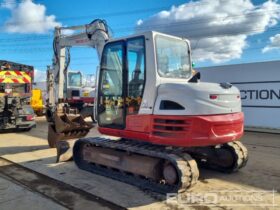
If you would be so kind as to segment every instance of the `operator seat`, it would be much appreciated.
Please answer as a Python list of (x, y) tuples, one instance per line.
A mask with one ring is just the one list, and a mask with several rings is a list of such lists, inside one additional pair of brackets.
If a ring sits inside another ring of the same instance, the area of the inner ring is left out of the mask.
[(136, 69), (133, 71), (132, 80), (129, 82), (128, 87), (128, 93), (130, 97), (132, 97), (136, 98), (140, 96), (141, 98), (142, 96), (142, 91), (141, 84), (143, 87), (144, 83), (144, 80), (142, 79), (140, 79), (141, 70), (140, 69)]

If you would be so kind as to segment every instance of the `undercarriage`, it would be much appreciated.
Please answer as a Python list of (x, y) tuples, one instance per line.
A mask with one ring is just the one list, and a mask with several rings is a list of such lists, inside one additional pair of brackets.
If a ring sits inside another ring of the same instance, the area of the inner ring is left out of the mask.
[(222, 145), (219, 147), (212, 147), (194, 148), (190, 149), (167, 147), (125, 139), (115, 140), (97, 137), (93, 138), (79, 139), (76, 143), (73, 150), (73, 157), (76, 164), (79, 168), (93, 173), (111, 178), (134, 185), (144, 190), (149, 190), (164, 194), (167, 193), (182, 192), (193, 186), (198, 181), (199, 173), (197, 163), (201, 166), (225, 172), (233, 172), (245, 166), (248, 157), (246, 148), (239, 142), (233, 142)]

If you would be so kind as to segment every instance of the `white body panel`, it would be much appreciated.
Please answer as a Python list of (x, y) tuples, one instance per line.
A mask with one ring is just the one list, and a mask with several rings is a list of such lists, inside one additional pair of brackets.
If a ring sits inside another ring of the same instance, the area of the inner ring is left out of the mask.
[[(238, 99), (239, 93), (238, 88), (234, 87), (227, 89), (222, 88), (219, 84), (197, 82), (199, 83), (172, 84), (172, 83), (161, 84), (158, 88), (158, 96), (155, 105), (154, 114), (159, 115), (209, 115), (224, 114), (240, 112), (241, 110), (241, 100)], [(185, 110), (160, 110), (160, 103), (165, 100), (173, 101), (179, 104), (185, 108)], [(211, 93), (216, 95), (219, 97), (216, 99), (210, 99)]]
[[(156, 63), (156, 53), (155, 44), (151, 42), (159, 32), (147, 32), (142, 34), (144, 34), (146, 38), (146, 68), (147, 74), (144, 94), (140, 109), (139, 114), (173, 115), (204, 115), (225, 114), (239, 112), (241, 111), (241, 102), (237, 97), (239, 93), (238, 89), (234, 87), (227, 89), (222, 88), (219, 84), (203, 83), (200, 82), (196, 83), (187, 83), (190, 78), (186, 79), (162, 78), (158, 73)], [(160, 110), (160, 104), (162, 100), (169, 100), (175, 102), (186, 108), (184, 110)], [(209, 98), (210, 94), (218, 94), (220, 95), (219, 99), (213, 100)], [(169, 36), (178, 39), (182, 39), (177, 37)], [(187, 43), (190, 43), (186, 40)]]
[(268, 62), (265, 62), (242, 64), (211, 67), (200, 68), (197, 70), (201, 72), (201, 81), (216, 82), (226, 81), (232, 83), (240, 89), (242, 102), (242, 109), (245, 115), (245, 126), (250, 127), (280, 129), (280, 119), (279, 121), (280, 113), (280, 70), (279, 72), (280, 61), (272, 61)]

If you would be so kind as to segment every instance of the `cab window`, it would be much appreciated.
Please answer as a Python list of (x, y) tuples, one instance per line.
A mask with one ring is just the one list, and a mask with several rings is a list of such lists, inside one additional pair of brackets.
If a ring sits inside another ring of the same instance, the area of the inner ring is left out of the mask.
[(145, 78), (145, 50), (144, 41), (145, 41), (143, 37), (138, 37), (140, 38), (135, 38), (127, 41), (127, 56), (128, 72), (127, 79), (128, 77), (127, 99), (126, 97), (127, 109), (127, 114), (137, 114), (140, 108), (144, 90)]
[(122, 128), (124, 125), (125, 116), (124, 118), (124, 102), (123, 79), (123, 67), (124, 47), (123, 42), (116, 42), (114, 43), (110, 43), (106, 45), (103, 51), (101, 66), (100, 76), (98, 108), (99, 124), (102, 126), (118, 128)]

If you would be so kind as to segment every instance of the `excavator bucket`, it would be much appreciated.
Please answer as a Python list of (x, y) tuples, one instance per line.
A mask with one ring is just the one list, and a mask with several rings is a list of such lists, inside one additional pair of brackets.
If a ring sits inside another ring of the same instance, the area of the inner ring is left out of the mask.
[(54, 119), (52, 123), (49, 123), (48, 132), (48, 142), (50, 147), (53, 148), (57, 147), (57, 162), (70, 160), (72, 156), (72, 147), (77, 139), (81, 138), (86, 136), (90, 130), (90, 129), (94, 127), (91, 123), (86, 122), (81, 116), (64, 114), (62, 115), (54, 114), (53, 119)]

